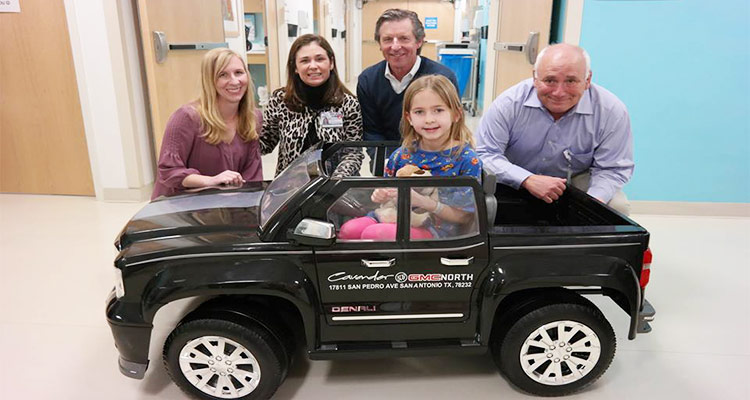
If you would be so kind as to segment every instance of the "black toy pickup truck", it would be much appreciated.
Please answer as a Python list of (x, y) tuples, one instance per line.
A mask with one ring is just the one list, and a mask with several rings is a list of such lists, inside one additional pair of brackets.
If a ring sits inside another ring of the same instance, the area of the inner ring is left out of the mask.
[[(644, 228), (571, 186), (557, 202), (548, 205), (523, 192), (495, 183), (493, 175), (485, 175), (481, 182), (471, 177), (382, 178), (386, 144), (355, 143), (318, 145), (302, 155), (273, 181), (230, 190), (210, 190), (153, 201), (134, 216), (114, 243), (120, 252), (115, 262), (118, 281), (108, 300), (105, 312), (117, 346), (121, 373), (133, 378), (143, 378), (149, 363), (148, 356), (153, 317), (162, 306), (179, 299), (196, 298), (197, 307), (185, 315), (166, 340), (163, 352), (165, 366), (178, 387), (200, 398), (258, 399), (271, 397), (285, 377), (295, 349), (304, 345), (311, 359), (391, 357), (448, 354), (479, 354), (491, 351), (500, 370), (519, 389), (537, 395), (565, 395), (596, 381), (605, 372), (614, 357), (616, 343), (613, 329), (600, 310), (582, 295), (606, 295), (630, 315), (629, 340), (648, 331), (655, 311), (643, 296), (650, 274), (649, 234)], [(410, 207), (415, 192), (432, 191), (463, 217), (453, 223)], [(389, 210), (371, 200), (372, 192), (384, 188), (396, 189), (397, 197)], [(372, 216), (388, 210), (392, 223), (381, 222)], [(351, 229), (352, 221), (366, 221), (368, 226)]]

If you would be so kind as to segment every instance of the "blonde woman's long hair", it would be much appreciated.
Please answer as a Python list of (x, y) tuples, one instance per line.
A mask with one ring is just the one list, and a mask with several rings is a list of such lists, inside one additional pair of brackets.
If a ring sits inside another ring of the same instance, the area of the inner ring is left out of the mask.
[(451, 157), (457, 157), (463, 150), (467, 146), (474, 148), (474, 142), (472, 133), (465, 123), (463, 108), (456, 89), (452, 82), (444, 76), (440, 75), (427, 75), (414, 80), (408, 87), (404, 96), (401, 126), (401, 131), (403, 139), (402, 146), (412, 152), (414, 152), (421, 138), (411, 125), (407, 118), (412, 106), (413, 99), (419, 93), (425, 90), (431, 90), (447, 105), (451, 113), (453, 122), (450, 128), (450, 139), (457, 141), (459, 145), (453, 153)]
[(221, 71), (229, 64), (233, 57), (237, 57), (242, 63), (245, 73), (248, 78), (248, 86), (245, 94), (239, 103), (237, 125), (237, 133), (244, 142), (248, 142), (258, 139), (256, 124), (254, 92), (254, 84), (245, 63), (240, 55), (227, 48), (218, 48), (210, 50), (204, 57), (201, 66), (201, 94), (195, 107), (201, 117), (202, 135), (207, 143), (216, 145), (221, 142), (223, 134), (228, 128), (220, 113), (218, 107), (216, 82)]

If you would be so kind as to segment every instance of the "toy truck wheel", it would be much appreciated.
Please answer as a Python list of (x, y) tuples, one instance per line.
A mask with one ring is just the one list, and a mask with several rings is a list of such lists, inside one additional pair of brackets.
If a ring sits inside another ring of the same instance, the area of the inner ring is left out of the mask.
[(579, 390), (592, 383), (602, 375), (610, 365), (615, 353), (616, 341), (614, 332), (610, 324), (595, 306), (586, 304), (566, 304), (543, 305), (521, 317), (512, 325), (500, 343), (494, 343), (492, 349), (495, 361), (510, 382), (522, 390), (540, 396), (557, 396), (569, 394)]
[(164, 363), (171, 378), (184, 391), (199, 398), (208, 399), (269, 399), (280, 385), (288, 362), (281, 345), (272, 334), (260, 326), (245, 326), (224, 320), (212, 319), (200, 319), (181, 324), (172, 332), (166, 341), (163, 354)]

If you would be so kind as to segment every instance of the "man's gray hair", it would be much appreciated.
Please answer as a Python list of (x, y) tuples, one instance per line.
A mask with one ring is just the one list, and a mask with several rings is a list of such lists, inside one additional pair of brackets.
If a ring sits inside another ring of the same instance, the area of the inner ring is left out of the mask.
[[(591, 60), (589, 55), (586, 50), (579, 46), (573, 46), (581, 51), (585, 61), (586, 67), (585, 79), (587, 79), (591, 73)], [(544, 48), (537, 56), (534, 66), (533, 73), (534, 77), (536, 77), (536, 72), (539, 68), (540, 62), (548, 48), (555, 46), (551, 45)]]
[(411, 20), (413, 28), (412, 32), (417, 41), (423, 40), (425, 36), (424, 26), (419, 19), (417, 13), (409, 10), (397, 9), (388, 9), (381, 14), (376, 23), (374, 37), (376, 42), (380, 42), (380, 34), (379, 30), (384, 22), (399, 21), (406, 19)]

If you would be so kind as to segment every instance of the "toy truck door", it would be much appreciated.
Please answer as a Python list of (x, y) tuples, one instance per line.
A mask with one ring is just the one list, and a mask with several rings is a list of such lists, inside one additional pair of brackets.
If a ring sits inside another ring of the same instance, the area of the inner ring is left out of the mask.
[[(388, 209), (370, 201), (374, 186), (351, 186), (328, 206), (327, 217), (337, 228), (337, 242), (329, 248), (315, 250), (320, 295), (324, 320), (321, 325), (321, 341), (326, 342), (355, 341), (391, 341), (450, 338), (473, 338), (476, 332), (476, 313), (470, 306), (476, 303), (476, 285), (488, 264), (488, 250), (485, 238), (479, 232), (486, 232), (486, 226), (479, 215), (484, 215), (484, 204), (478, 202), (477, 190), (481, 190), (472, 178), (458, 178), (437, 182), (411, 177), (407, 179), (391, 179), (388, 188), (397, 190), (399, 206)], [(444, 209), (450, 207), (464, 216), (461, 223), (450, 223), (437, 217), (410, 211), (409, 196), (412, 190), (422, 191), (440, 199)], [(419, 226), (412, 226), (412, 220), (419, 220)]]

